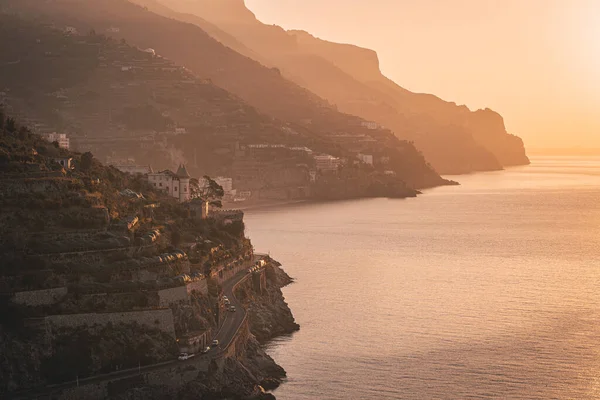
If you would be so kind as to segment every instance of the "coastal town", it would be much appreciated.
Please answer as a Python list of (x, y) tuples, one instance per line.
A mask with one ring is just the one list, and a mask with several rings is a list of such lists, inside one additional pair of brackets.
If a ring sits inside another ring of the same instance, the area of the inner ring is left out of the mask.
[[(267, 342), (300, 330), (281, 290), (294, 282), (273, 255), (255, 247), (245, 227), (250, 210), (266, 206), (370, 198), (401, 199), (418, 197), (424, 189), (459, 184), (440, 175), (494, 170), (529, 163), (521, 139), (507, 133), (502, 117), (489, 109), (477, 111), (403, 89), (381, 75), (376, 55), (343, 45), (325, 44), (302, 33), (271, 27), (243, 40), (192, 13), (178, 13), (162, 0), (7, 0), (0, 2), (0, 257), (0, 398), (76, 400), (248, 399), (271, 400), (287, 373), (267, 352)], [(257, 28), (243, 1), (236, 1), (234, 17), (243, 19), (243, 26)], [(275, 56), (253, 41), (259, 36), (287, 49)], [(342, 61), (348, 54), (357, 55), (356, 67)]]
[[(135, 385), (149, 383), (158, 376), (162, 390), (178, 392), (182, 382), (169, 386), (167, 377), (181, 373), (181, 380), (192, 382), (200, 371), (219, 375), (226, 364), (246, 351), (251, 338), (255, 316), (248, 313), (255, 305), (249, 299), (271, 303), (274, 295), (283, 305), (282, 312), (262, 315), (286, 333), (298, 328), (281, 295), (280, 288), (291, 281), (273, 258), (255, 252), (250, 241), (244, 234), (243, 211), (224, 210), (212, 205), (223, 197), (223, 188), (207, 176), (199, 191), (193, 191), (185, 165), (180, 165), (176, 172), (166, 170), (156, 174), (132, 175), (101, 164), (89, 153), (76, 153), (49, 142), (2, 113), (2, 147), (13, 149), (0, 163), (2, 187), (2, 247), (5, 260), (0, 285), (2, 304), (2, 343), (13, 347), (3, 349), (4, 358), (13, 362), (13, 368), (26, 365), (31, 373), (24, 376), (6, 370), (1, 390), (12, 398), (35, 398), (39, 396), (106, 398), (116, 393), (114, 387), (133, 380)], [(265, 379), (275, 382), (283, 376), (260, 378), (260, 371), (256, 371), (256, 377), (239, 390), (256, 392)], [(83, 335), (89, 339), (79, 348), (70, 347)], [(107, 352), (101, 349), (111, 343), (123, 351)], [(27, 345), (31, 351), (25, 356), (17, 350)]]

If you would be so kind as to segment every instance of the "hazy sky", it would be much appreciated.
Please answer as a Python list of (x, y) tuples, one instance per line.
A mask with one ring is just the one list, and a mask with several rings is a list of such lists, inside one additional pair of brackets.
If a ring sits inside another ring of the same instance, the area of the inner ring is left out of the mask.
[(600, 0), (246, 0), (246, 4), (262, 22), (276, 24), (288, 29), (303, 29), (323, 39), (360, 45), (378, 51), (383, 73), (409, 90), (436, 94), (443, 99), (466, 105), (472, 109), (490, 107), (500, 112), (504, 117), (508, 130), (523, 137), (528, 147), (600, 147)]

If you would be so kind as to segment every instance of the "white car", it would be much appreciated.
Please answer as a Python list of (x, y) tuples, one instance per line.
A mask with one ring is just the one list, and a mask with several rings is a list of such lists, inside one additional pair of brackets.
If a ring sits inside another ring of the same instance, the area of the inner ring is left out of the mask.
[(183, 361), (187, 360), (193, 357), (193, 354), (183, 353), (182, 353), (178, 356), (178, 360)]
[(219, 345), (219, 341), (215, 339), (215, 340), (212, 341), (212, 347), (217, 347)]
[(235, 306), (230, 306), (229, 311), (231, 312), (235, 312), (236, 310)]

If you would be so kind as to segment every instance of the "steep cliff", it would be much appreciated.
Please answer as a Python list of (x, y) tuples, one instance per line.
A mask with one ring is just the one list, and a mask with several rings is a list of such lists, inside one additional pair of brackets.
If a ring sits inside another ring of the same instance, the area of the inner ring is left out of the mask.
[(255, 59), (277, 66), (287, 78), (310, 90), (338, 106), (341, 111), (375, 121), (392, 129), (398, 137), (414, 141), (434, 167), (441, 173), (461, 173), (474, 171), (499, 169), (503, 166), (529, 163), (522, 141), (507, 133), (503, 125), (492, 119), (483, 119), (463, 106), (458, 106), (432, 95), (413, 93), (401, 87), (383, 75), (380, 70), (378, 56), (374, 51), (347, 44), (334, 43), (319, 39), (303, 31), (286, 31), (277, 26), (262, 24), (242, 1), (188, 0), (158, 0), (176, 10), (201, 16), (217, 25), (260, 55)]
[(290, 310), (280, 289), (294, 281), (278, 266), (274, 265), (266, 269), (267, 279), (267, 290), (261, 295), (257, 295), (248, 287), (242, 287), (238, 290), (237, 297), (242, 300), (250, 314), (250, 329), (253, 335), (257, 338), (259, 342), (264, 343), (273, 338), (283, 335), (292, 333), (300, 328), (294, 319)]

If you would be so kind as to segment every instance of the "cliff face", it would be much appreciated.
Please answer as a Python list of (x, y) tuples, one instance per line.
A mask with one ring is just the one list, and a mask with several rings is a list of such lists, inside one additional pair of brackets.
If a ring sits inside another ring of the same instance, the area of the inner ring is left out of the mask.
[(264, 343), (269, 340), (279, 336), (292, 333), (298, 330), (300, 327), (295, 321), (290, 309), (286, 302), (280, 289), (294, 281), (278, 266), (272, 266), (267, 269), (267, 287), (266, 292), (258, 296), (246, 287), (240, 288), (237, 295), (244, 303), (250, 315), (250, 329), (252, 333), (260, 343)]
[(342, 44), (330, 42), (318, 39), (306, 31), (298, 30), (291, 30), (286, 33), (295, 38), (300, 49), (304, 52), (318, 55), (349, 74), (361, 82), (366, 82), (378, 79), (381, 75), (378, 56), (376, 52), (372, 50), (349, 44)]
[(264, 63), (277, 66), (287, 78), (323, 97), (338, 106), (341, 111), (375, 121), (390, 128), (402, 139), (413, 140), (431, 164), (441, 173), (464, 173), (473, 171), (499, 169), (504, 166), (529, 163), (522, 141), (511, 135), (493, 118), (480, 118), (478, 113), (431, 95), (413, 93), (396, 84), (380, 73), (378, 56), (374, 51), (351, 45), (334, 43), (316, 38), (304, 31), (285, 31), (279, 27), (263, 24), (245, 7), (242, 1), (186, 0), (158, 0), (179, 11), (199, 15), (214, 23), (259, 55), (256, 59)]
[(529, 160), (526, 154), (523, 142), (521, 138), (507, 133), (503, 119), (501, 115), (489, 109), (479, 110), (469, 114), (466, 125), (476, 139), (489, 151), (493, 153), (503, 166), (523, 165), (528, 164)]

